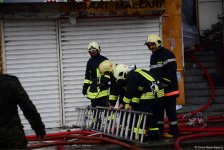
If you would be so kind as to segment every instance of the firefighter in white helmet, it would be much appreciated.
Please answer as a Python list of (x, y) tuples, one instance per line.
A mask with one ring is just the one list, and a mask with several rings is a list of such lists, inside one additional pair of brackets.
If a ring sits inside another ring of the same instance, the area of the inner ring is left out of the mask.
[(98, 43), (94, 41), (93, 41), (88, 44), (88, 51), (91, 57), (90, 58), (87, 63), (86, 68), (84, 83), (82, 93), (84, 94), (82, 95), (87, 95), (87, 99), (88, 97), (91, 101), (91, 106), (94, 107), (98, 106), (107, 107), (108, 105), (108, 98), (109, 94), (108, 91), (108, 87), (102, 82), (106, 81), (108, 76), (104, 76), (100, 74), (99, 67), (98, 69), (100, 63), (106, 60), (108, 60), (109, 59), (101, 55), (100, 54), (101, 49)]
[[(123, 98), (123, 104), (125, 107), (125, 109), (132, 109), (134, 106), (136, 111), (148, 112), (153, 114), (153, 116), (149, 116), (148, 115), (146, 127), (147, 126), (146, 132), (148, 133), (148, 137), (152, 140), (154, 140), (159, 138), (159, 130), (157, 126), (156, 112), (157, 110), (157, 99), (163, 98), (164, 94), (164, 90), (160, 85), (160, 83), (157, 77), (153, 74), (143, 69), (137, 68), (134, 66), (129, 66), (122, 64), (118, 64), (114, 69), (113, 74), (118, 84), (126, 85), (127, 89), (125, 96)], [(137, 127), (134, 129), (135, 135), (140, 134), (142, 134), (142, 132), (136, 132), (139, 131), (139, 130)], [(134, 99), (135, 93), (139, 93), (139, 99)], [(142, 124), (141, 123), (140, 130), (142, 130), (143, 130)], [(137, 102), (139, 103), (137, 108), (136, 106), (135, 108), (136, 103)]]
[[(158, 76), (160, 80), (164, 87), (165, 97), (164, 95), (164, 100), (159, 101), (159, 113), (158, 115), (159, 119), (158, 123), (160, 131), (160, 134), (164, 136), (165, 137), (174, 137), (178, 135), (178, 126), (176, 108), (176, 97), (179, 96), (178, 83), (177, 77), (176, 75), (177, 69), (177, 65), (175, 56), (172, 51), (169, 50), (163, 47), (163, 44), (161, 39), (158, 35), (154, 34), (152, 34), (147, 37), (145, 44), (152, 53), (150, 61), (150, 71)], [(168, 134), (164, 134), (164, 110), (165, 110), (168, 117), (169, 123), (169, 132)]]
[(109, 104), (110, 108), (113, 108), (117, 103), (118, 100), (118, 108), (123, 110), (124, 106), (122, 102), (124, 96), (126, 92), (126, 85), (118, 84), (117, 84), (115, 79), (113, 75), (114, 71), (114, 67), (115, 68), (117, 64), (116, 64), (109, 60), (105, 60), (99, 65), (99, 69), (101, 73), (101, 74), (105, 75), (109, 75), (110, 77), (110, 82), (109, 87), (110, 87)]

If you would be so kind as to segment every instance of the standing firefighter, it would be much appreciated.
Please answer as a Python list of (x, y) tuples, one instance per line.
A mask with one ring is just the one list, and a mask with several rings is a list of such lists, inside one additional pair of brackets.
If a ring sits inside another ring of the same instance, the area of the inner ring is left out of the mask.
[[(152, 35), (149, 35), (145, 43), (150, 51), (152, 51), (152, 53), (150, 61), (150, 72), (152, 72), (158, 76), (160, 80), (164, 87), (165, 92), (164, 99), (160, 100), (159, 103), (159, 119), (158, 123), (160, 131), (160, 133), (166, 137), (174, 137), (178, 135), (178, 126), (176, 108), (176, 98), (179, 94), (177, 76), (176, 77), (177, 65), (175, 55), (169, 50), (163, 47), (162, 41), (161, 40), (159, 36), (154, 34), (150, 34)], [(164, 111), (165, 110), (168, 117), (169, 123), (169, 134), (164, 134)]]
[[(118, 64), (115, 68), (113, 73), (116, 80), (120, 85), (125, 85), (127, 86), (127, 90), (125, 95), (123, 99), (123, 104), (124, 102), (125, 109), (132, 109), (132, 107), (136, 107), (136, 110), (139, 111), (151, 113), (152, 115), (148, 116), (147, 121), (146, 127), (147, 131), (145, 129), (144, 133), (149, 132), (149, 137), (152, 141), (159, 138), (159, 130), (157, 126), (156, 112), (157, 110), (157, 99), (163, 97), (164, 95), (164, 91), (159, 85), (159, 81), (158, 81), (156, 76), (145, 70), (138, 68), (133, 67), (129, 67), (126, 65), (122, 64)], [(135, 135), (139, 135), (143, 133), (142, 130), (143, 130), (142, 125), (143, 121), (142, 121), (140, 126), (136, 124), (136, 128), (134, 129)], [(137, 108), (136, 106), (135, 99), (132, 98), (140, 91), (140, 98), (139, 103)], [(138, 137), (140, 136), (135, 136)]]
[(24, 89), (21, 84), (17, 77), (4, 74), (5, 75), (0, 75), (0, 149), (27, 149), (27, 141), (25, 137), (25, 135), (18, 112), (18, 110), (17, 106), (19, 106), (21, 109), (25, 117), (29, 122), (32, 128), (35, 132), (38, 138), (42, 139), (46, 136), (45, 127), (37, 110)]
[(88, 46), (88, 51), (91, 57), (88, 61), (87, 64), (86, 69), (84, 82), (83, 89), (82, 91), (83, 95), (87, 95), (87, 99), (88, 97), (91, 101), (92, 108), (93, 107), (99, 106), (106, 107), (108, 106), (108, 88), (107, 84), (110, 79), (110, 76), (105, 75), (101, 75), (99, 70), (98, 68), (100, 63), (104, 61), (104, 60), (108, 60), (107, 58), (99, 54), (101, 50), (99, 45), (97, 42), (93, 41), (94, 42), (90, 42)]

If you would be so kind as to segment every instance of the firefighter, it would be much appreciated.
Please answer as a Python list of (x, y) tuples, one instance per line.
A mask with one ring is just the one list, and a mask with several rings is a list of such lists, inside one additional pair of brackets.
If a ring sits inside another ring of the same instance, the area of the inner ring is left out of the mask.
[(107, 107), (108, 105), (108, 97), (109, 93), (108, 92), (108, 88), (107, 84), (110, 79), (109, 76), (103, 75), (101, 75), (101, 74), (98, 67), (99, 67), (99, 64), (105, 60), (107, 60), (109, 59), (99, 54), (101, 50), (100, 47), (98, 43), (94, 41), (93, 41), (89, 43), (88, 47), (88, 51), (91, 57), (88, 61), (87, 64), (86, 69), (84, 82), (83, 89), (82, 91), (83, 95), (87, 95), (87, 98), (91, 100), (91, 106), (94, 107), (98, 106)]
[[(122, 85), (126, 85), (127, 88), (125, 96), (123, 98), (123, 103), (125, 107), (125, 109), (129, 109), (130, 111), (134, 106), (136, 108), (136, 111), (148, 112), (153, 114), (152, 116), (148, 116), (146, 127), (148, 127), (149, 137), (152, 140), (158, 139), (159, 133), (159, 129), (157, 126), (156, 112), (157, 110), (157, 99), (162, 98), (164, 95), (164, 91), (161, 87), (159, 81), (156, 76), (146, 70), (134, 67), (129, 67), (126, 65), (122, 64), (118, 64), (115, 68), (113, 72), (113, 74), (118, 84)], [(135, 101), (136, 100), (132, 98), (138, 93), (139, 90), (141, 92), (138, 107), (135, 106), (136, 105)], [(137, 127), (134, 129), (135, 135), (143, 134), (142, 133), (142, 127)]]
[[(109, 101), (109, 105), (110, 109), (114, 108), (117, 102), (119, 96), (121, 98), (125, 92), (125, 91), (122, 87), (117, 84), (115, 79), (113, 75), (113, 71), (116, 65), (116, 63), (115, 65), (112, 61), (106, 60), (104, 61), (99, 65), (99, 69), (101, 73), (101, 74), (105, 75), (109, 75), (110, 77), (110, 88)], [(123, 107), (119, 105), (119, 108), (121, 108)]]
[[(178, 97), (179, 93), (178, 86), (178, 82), (176, 74), (177, 70), (177, 65), (175, 55), (169, 50), (163, 47), (163, 44), (161, 39), (158, 35), (152, 34), (150, 35), (149, 35), (145, 43), (145, 44), (152, 53), (150, 61), (150, 71), (158, 76), (160, 80), (164, 87), (164, 93), (165, 91), (164, 99), (160, 100), (159, 103), (159, 119), (158, 124), (160, 131), (161, 135), (165, 137), (176, 137), (178, 134), (178, 125), (176, 109), (176, 97)], [(169, 123), (169, 133), (165, 134), (164, 133), (164, 109), (168, 117)]]
[[(125, 109), (125, 107), (123, 100), (124, 97), (127, 91), (127, 87), (124, 83), (124, 85), (120, 84), (117, 83), (116, 80), (113, 75), (113, 72), (116, 65), (112, 62), (108, 60), (106, 60), (102, 62), (99, 67), (101, 73), (103, 74), (110, 75), (110, 87), (109, 104), (109, 109), (113, 109), (113, 108), (117, 107), (118, 110), (123, 109)], [(132, 102), (133, 104), (131, 109), (136, 111), (139, 103), (139, 96), (140, 98), (139, 92), (135, 92), (138, 93), (134, 95), (132, 99)], [(125, 134), (126, 130), (125, 132), (126, 128), (128, 131), (129, 129), (128, 134), (130, 137), (131, 125), (126, 122), (124, 123), (124, 128), (125, 130), (123, 131)], [(114, 120), (114, 117), (113, 115), (108, 118)], [(134, 119), (133, 118), (133, 114), (130, 115), (131, 119), (130, 120)], [(123, 120), (123, 116), (122, 114), (120, 120)], [(123, 125), (121, 125), (118, 127), (122, 129), (122, 127)], [(127, 121), (128, 118), (126, 118), (126, 121)], [(130, 109), (128, 108), (126, 108), (126, 109)]]
[(115, 65), (112, 61), (108, 60), (104, 60), (104, 61), (100, 63), (99, 68), (100, 73), (103, 75), (111, 75), (111, 74), (113, 71), (116, 65), (116, 63)]
[[(118, 109), (124, 109), (123, 100), (124, 95), (125, 97), (127, 87), (124, 85), (117, 84), (115, 79), (113, 75), (114, 67), (115, 69), (116, 63), (115, 65), (112, 61), (106, 60), (99, 65), (99, 69), (101, 73), (101, 74), (105, 75), (109, 75), (110, 77), (110, 83), (109, 88), (110, 86), (109, 103), (110, 109), (114, 108), (118, 101)], [(137, 103), (134, 105), (136, 106), (131, 109), (135, 109), (138, 105), (139, 101), (139, 94), (136, 94), (134, 98), (133, 96), (133, 103)]]
[(42, 139), (46, 136), (45, 127), (37, 110), (35, 106), (29, 98), (28, 94), (26, 92), (22, 86), (18, 78), (17, 77), (5, 74), (1, 74), (0, 77), (0, 149), (27, 149), (27, 139), (25, 138), (25, 134), (23, 128), (18, 112), (18, 106), (20, 107), (25, 117), (29, 122), (32, 128), (35, 132), (38, 138)]
[[(108, 60), (104, 60), (106, 61), (101, 62), (99, 66), (99, 70), (102, 75), (111, 76), (107, 78), (110, 78), (110, 86), (109, 84), (110, 89), (109, 100), (109, 106), (111, 110), (116, 104), (117, 100), (118, 97), (117, 92), (118, 91), (122, 90), (122, 88), (119, 88), (121, 87), (117, 85), (114, 77), (112, 73), (113, 73), (114, 67), (115, 69), (116, 63), (115, 65), (112, 61)], [(115, 93), (117, 94), (114, 94)]]

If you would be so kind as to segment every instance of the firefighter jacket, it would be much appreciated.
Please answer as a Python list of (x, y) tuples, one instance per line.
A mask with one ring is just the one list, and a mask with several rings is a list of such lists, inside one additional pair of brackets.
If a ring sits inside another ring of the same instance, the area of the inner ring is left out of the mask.
[(84, 82), (83, 89), (87, 91), (87, 98), (92, 99), (101, 98), (107, 96), (108, 96), (108, 88), (107, 83), (110, 79), (110, 76), (106, 75), (101, 76), (100, 72), (98, 68), (100, 63), (104, 61), (104, 60), (108, 60), (107, 58), (99, 54), (98, 55), (90, 58), (87, 63), (86, 69)]
[(140, 100), (148, 100), (160, 98), (164, 96), (164, 90), (160, 84), (160, 83), (157, 77), (153, 74), (143, 69), (138, 68), (134, 70), (133, 70), (128, 73), (126, 81), (127, 81), (127, 91), (123, 99), (123, 102), (126, 104), (131, 104), (132, 102), (133, 97), (138, 93), (135, 92), (140, 92)]
[(177, 65), (175, 56), (170, 50), (163, 48), (165, 47), (162, 47), (159, 49), (151, 55), (150, 64), (150, 71), (158, 76), (160, 81), (165, 85), (164, 88), (165, 92), (165, 96), (177, 96), (179, 95), (178, 84), (177, 75), (176, 77)]
[(19, 106), (23, 113), (25, 117), (29, 122), (32, 128), (38, 136), (39, 135), (46, 134), (45, 129), (45, 127), (41, 119), (40, 115), (37, 111), (36, 107), (35, 106), (29, 98), (29, 97), (24, 89), (21, 84), (17, 77), (4, 74), (5, 75), (0, 75), (0, 136), (4, 136), (5, 133), (9, 130), (12, 125), (18, 125), (18, 129), (21, 125), (22, 126), (20, 118), (18, 113), (18, 109), (17, 106)]
[[(112, 74), (112, 76), (110, 78), (111, 80), (110, 89), (109, 102), (110, 106), (115, 106), (118, 99), (120, 105), (121, 104), (126, 104), (123, 101), (124, 95), (125, 97), (127, 90), (127, 86), (125, 82), (125, 85), (121, 85), (117, 83), (116, 83), (115, 79)], [(141, 91), (136, 91), (136, 92), (133, 97), (131, 101), (133, 109), (134, 108), (136, 108), (138, 106), (139, 102), (140, 95)]]

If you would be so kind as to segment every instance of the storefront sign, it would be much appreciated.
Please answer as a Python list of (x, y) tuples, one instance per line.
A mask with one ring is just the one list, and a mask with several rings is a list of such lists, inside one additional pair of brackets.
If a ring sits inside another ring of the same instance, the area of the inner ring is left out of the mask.
[(64, 3), (59, 6), (61, 6), (61, 10), (64, 14), (74, 12), (79, 16), (122, 16), (143, 15), (157, 15), (161, 14), (164, 10), (164, 0), (134, 0), (132, 1), (94, 1), (80, 2), (76, 2)]
[(4, 3), (0, 5), (0, 14), (4, 14), (4, 17), (12, 17), (35, 18), (51, 18), (68, 17), (72, 14), (77, 17), (85, 17), (100, 16), (98, 17), (107, 16), (133, 16), (156, 15), (162, 15), (165, 9), (164, 2), (166, 0), (135, 0), (125, 1), (119, 0), (121, 1), (97, 1), (75, 2), (72, 1), (63, 3)]

